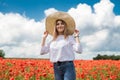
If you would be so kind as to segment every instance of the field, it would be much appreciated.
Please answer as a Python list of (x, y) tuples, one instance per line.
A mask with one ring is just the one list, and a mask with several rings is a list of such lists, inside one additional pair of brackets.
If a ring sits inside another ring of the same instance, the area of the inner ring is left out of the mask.
[[(49, 62), (49, 60), (32, 59), (0, 59), (0, 80), (54, 80), (53, 64)], [(75, 60), (74, 62), (77, 76), (76, 74), (76, 76), (77, 80), (120, 80), (120, 59), (119, 61), (109, 60)]]

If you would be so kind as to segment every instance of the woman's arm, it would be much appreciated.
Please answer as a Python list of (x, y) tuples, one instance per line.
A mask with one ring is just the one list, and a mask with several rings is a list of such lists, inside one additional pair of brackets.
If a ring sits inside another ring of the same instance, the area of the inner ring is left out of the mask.
[(80, 43), (79, 35), (79, 33), (80, 35), (79, 30), (75, 30), (74, 35), (74, 37), (76, 41), (76, 43)]
[(82, 48), (80, 42), (79, 35), (79, 33), (80, 35), (79, 30), (75, 30), (74, 34), (75, 42), (73, 46), (73, 49), (78, 53), (82, 53)]
[(41, 47), (42, 46), (46, 45), (45, 44), (46, 39), (48, 35), (48, 33), (49, 32), (45, 31), (42, 37)]
[(45, 54), (49, 52), (49, 45), (45, 45), (46, 39), (48, 35), (48, 33), (49, 32), (45, 31), (42, 37), (42, 39), (40, 47), (40, 53), (41, 55)]

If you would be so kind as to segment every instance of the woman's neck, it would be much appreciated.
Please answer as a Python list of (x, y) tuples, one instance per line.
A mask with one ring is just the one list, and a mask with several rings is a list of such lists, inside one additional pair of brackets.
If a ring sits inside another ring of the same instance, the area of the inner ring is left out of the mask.
[(58, 33), (58, 35), (64, 35), (64, 33)]

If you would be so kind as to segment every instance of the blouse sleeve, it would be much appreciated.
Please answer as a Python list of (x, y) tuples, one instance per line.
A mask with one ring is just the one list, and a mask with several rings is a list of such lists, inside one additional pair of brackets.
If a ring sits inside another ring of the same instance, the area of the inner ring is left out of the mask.
[(47, 45), (41, 46), (40, 47), (40, 55), (43, 55), (48, 53), (50, 48), (50, 43), (51, 43), (50, 41)]
[(74, 37), (72, 36), (70, 36), (70, 41), (72, 45), (73, 49), (76, 53), (82, 53), (82, 48), (81, 44), (76, 42)]

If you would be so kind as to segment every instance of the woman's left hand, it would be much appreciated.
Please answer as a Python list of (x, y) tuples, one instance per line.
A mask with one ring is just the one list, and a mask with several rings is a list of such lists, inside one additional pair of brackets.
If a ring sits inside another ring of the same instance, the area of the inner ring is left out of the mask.
[(80, 33), (79, 30), (76, 29), (74, 32), (74, 36), (79, 36)]

